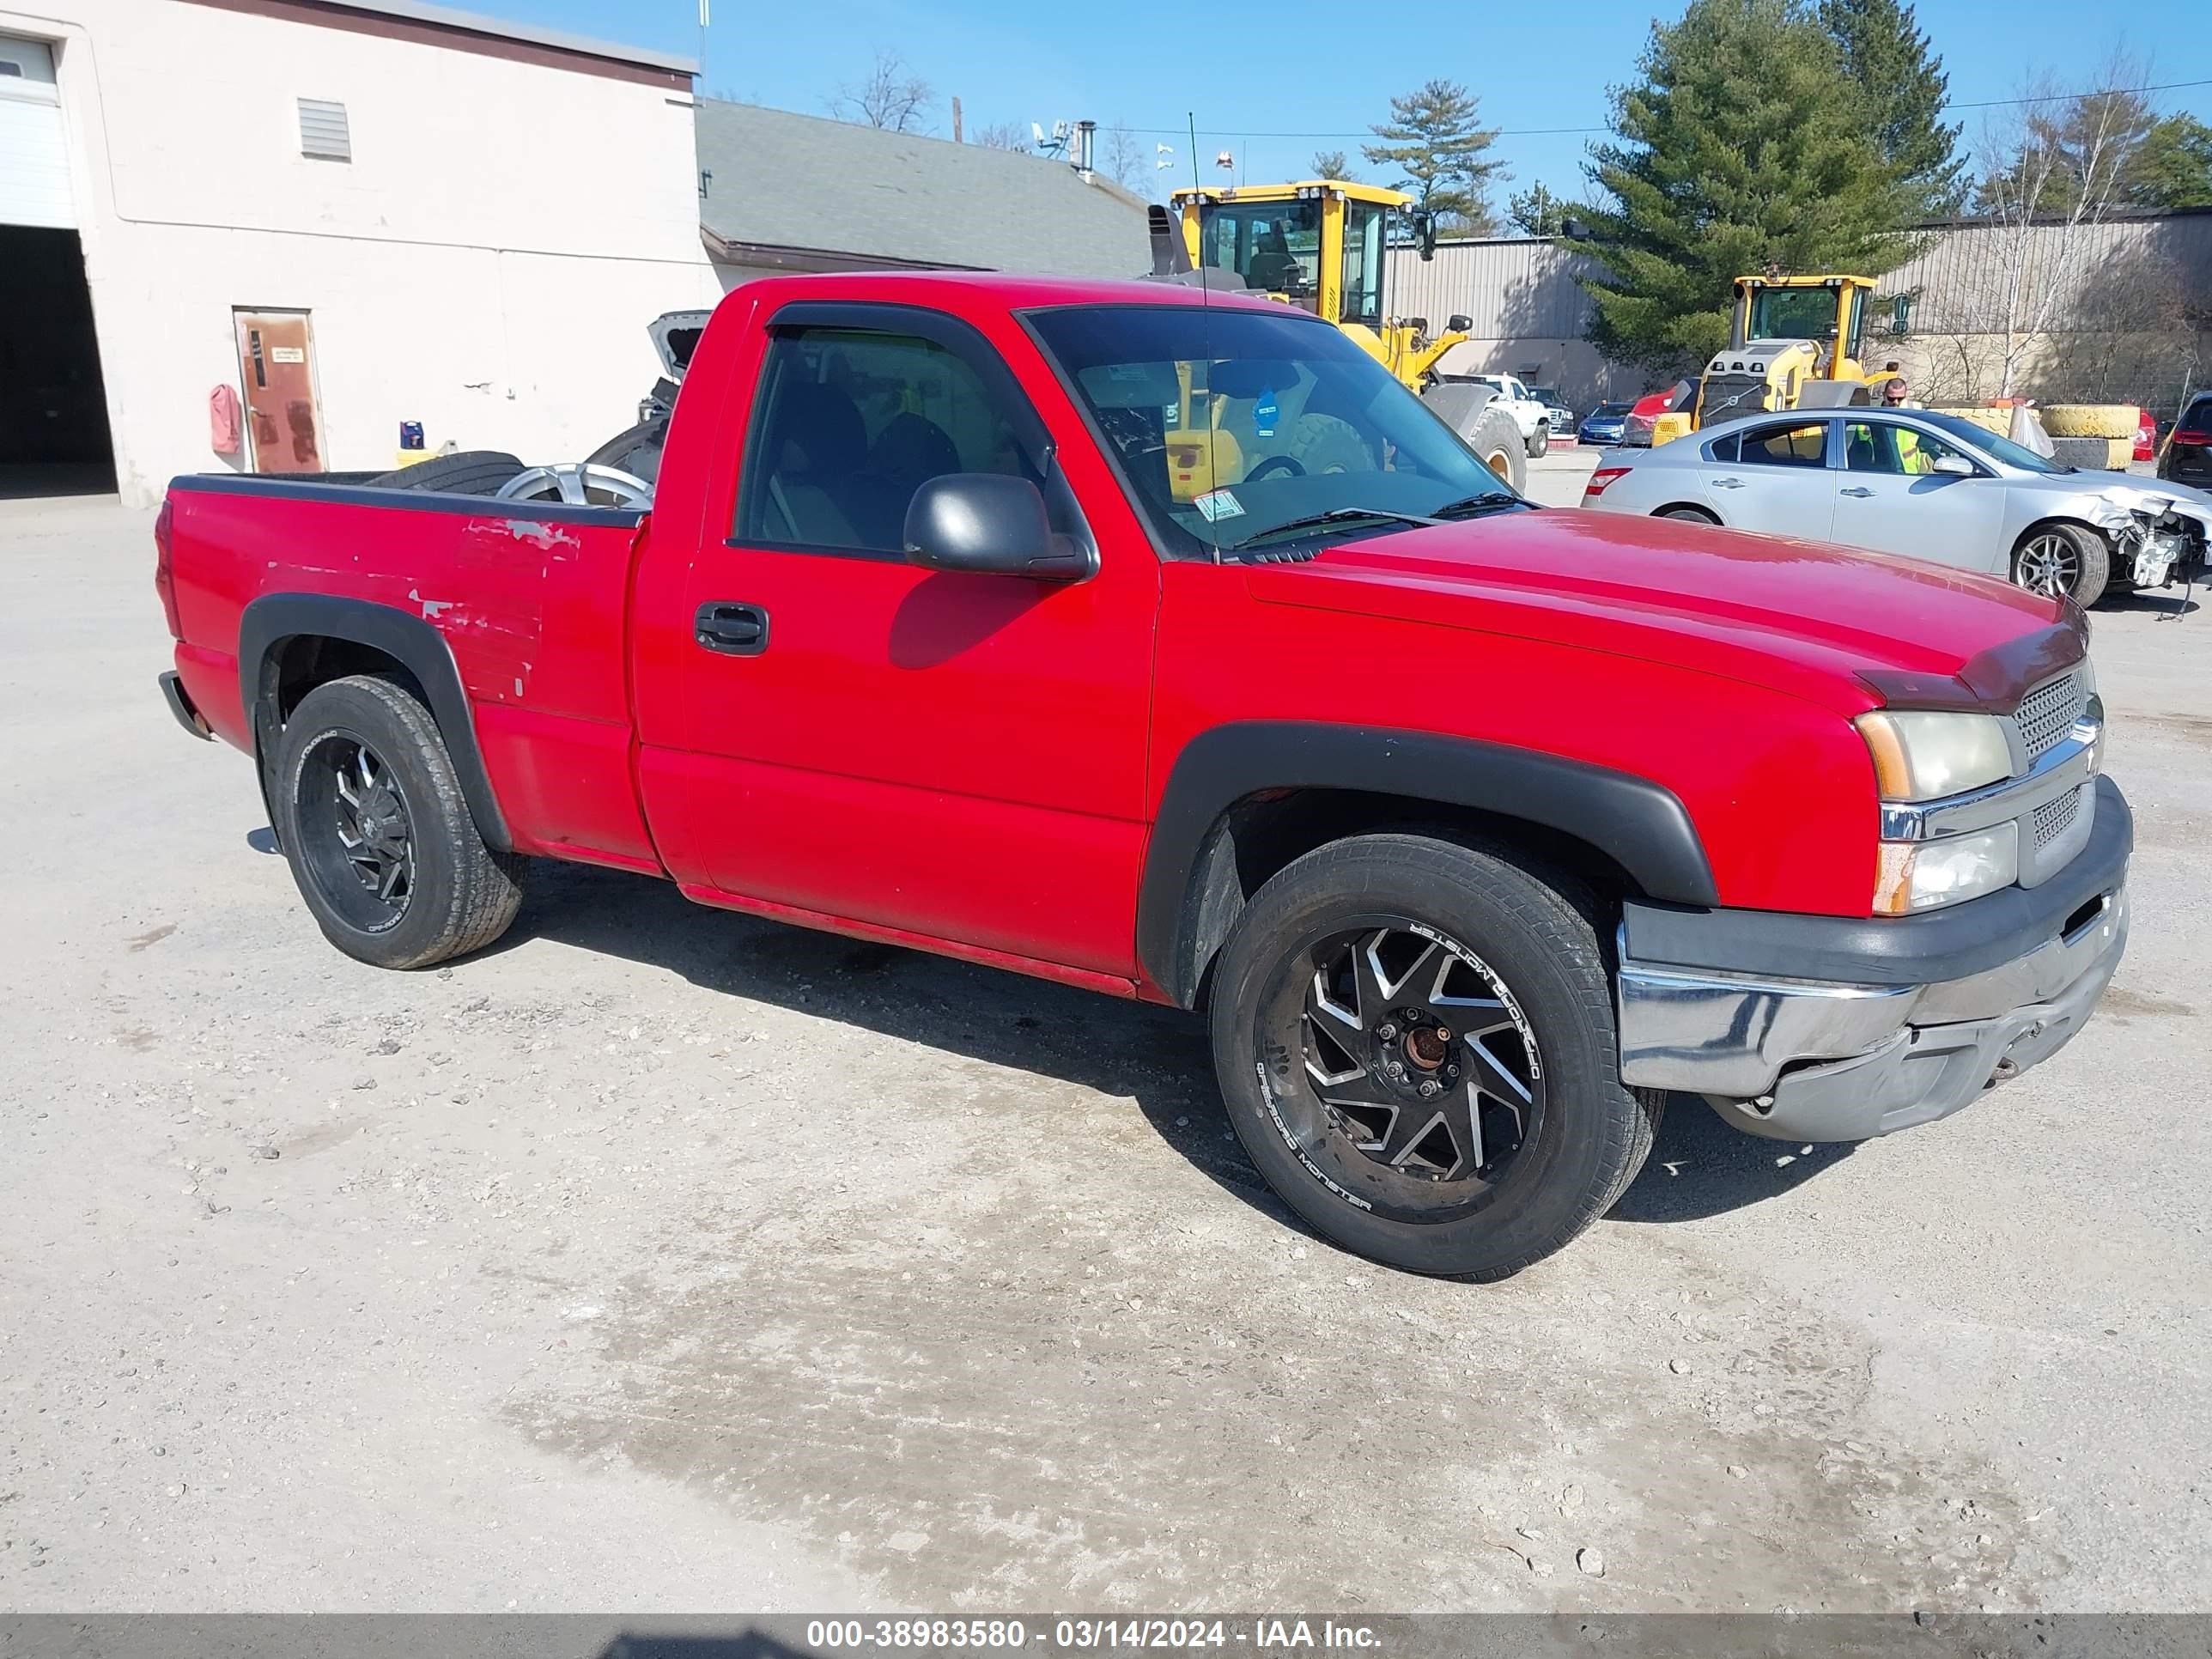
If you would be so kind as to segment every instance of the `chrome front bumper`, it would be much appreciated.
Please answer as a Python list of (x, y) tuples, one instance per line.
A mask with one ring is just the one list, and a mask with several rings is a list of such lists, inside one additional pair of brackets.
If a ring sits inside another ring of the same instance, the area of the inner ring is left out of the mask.
[[(2084, 861), (2100, 866), (2054, 884), (2047, 924), (2019, 929), (2017, 953), (1992, 963), (1951, 955), (1974, 969), (1913, 978), (1911, 957), (1865, 953), (1860, 976), (1808, 978), (1769, 971), (1746, 973), (1637, 957), (1634, 914), (1621, 929), (1616, 994), (1623, 1080), (1631, 1085), (1702, 1094), (1730, 1121), (1755, 1134), (1801, 1141), (1857, 1140), (1945, 1117), (2058, 1049), (2084, 1024), (2118, 964), (2130, 925), (2124, 872), (2131, 835), (2111, 824)], [(1663, 927), (1645, 927), (1647, 941), (1664, 941)], [(2127, 811), (2114, 791), (2108, 799), (2123, 821)]]

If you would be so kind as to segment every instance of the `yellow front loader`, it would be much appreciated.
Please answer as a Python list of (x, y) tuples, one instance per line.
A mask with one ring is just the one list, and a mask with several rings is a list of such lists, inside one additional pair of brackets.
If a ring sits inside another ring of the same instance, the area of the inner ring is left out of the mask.
[[(1171, 195), (1173, 211), (1153, 208), (1154, 276), (1174, 277), (1197, 272), (1216, 286), (1242, 287), (1311, 312), (1335, 326), (1430, 404), (1501, 477), (1519, 489), (1525, 479), (1525, 447), (1510, 416), (1488, 406), (1492, 389), (1476, 383), (1438, 380), (1437, 366), (1447, 350), (1469, 338), (1470, 319), (1455, 313), (1440, 333), (1431, 334), (1428, 319), (1393, 316), (1385, 303), (1389, 249), (1395, 244), (1416, 246), (1425, 261), (1434, 254), (1435, 224), (1405, 193), (1350, 180), (1306, 180), (1286, 184), (1182, 190)], [(1178, 471), (1177, 488), (1202, 490), (1236, 469), (1226, 443), (1205, 444), (1188, 481)], [(1202, 423), (1184, 416), (1184, 430), (1201, 425), (1225, 432), (1222, 410)]]
[(1692, 410), (1660, 416), (1652, 434), (1655, 444), (1720, 421), (1753, 413), (1869, 403), (1876, 394), (1861, 356), (1874, 300), (1875, 278), (1847, 274), (1783, 275), (1778, 273), (1735, 278), (1729, 344), (1706, 364)]

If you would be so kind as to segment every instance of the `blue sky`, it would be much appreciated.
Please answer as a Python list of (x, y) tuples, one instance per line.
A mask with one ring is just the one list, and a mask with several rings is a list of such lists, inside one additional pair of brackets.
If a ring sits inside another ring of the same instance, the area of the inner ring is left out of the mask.
[[(1219, 182), (1214, 152), (1229, 148), (1249, 179), (1303, 176), (1316, 149), (1343, 149), (1355, 161), (1365, 127), (1386, 115), (1389, 96), (1433, 74), (1463, 81), (1480, 95), (1485, 122), (1504, 130), (1495, 151), (1516, 178), (1498, 196), (1537, 179), (1560, 194), (1579, 193), (1586, 133), (1541, 130), (1601, 126), (1607, 86), (1630, 77), (1653, 13), (1601, 0), (1514, 6), (1402, 0), (1394, 4), (1163, 5), (1000, 0), (809, 0), (797, 5), (714, 0), (702, 90), (819, 115), (838, 85), (862, 76), (877, 46), (897, 51), (939, 93), (934, 131), (950, 137), (949, 95), (961, 96), (967, 125), (1091, 118), (1137, 128), (1149, 162), (1155, 142), (1174, 146), (1173, 170), (1151, 174), (1160, 192), (1192, 179), (1186, 112), (1196, 116), (1202, 174)], [(2144, 0), (2111, 8), (2074, 0), (1918, 0), (1917, 15), (1945, 60), (1955, 102), (2005, 99), (2046, 71), (2071, 89), (2118, 48), (2148, 61), (2151, 82), (2212, 81), (2212, 38), (2203, 0)], [(698, 55), (697, 0), (455, 0), (474, 10), (612, 40)], [(2212, 85), (2156, 94), (2162, 110), (2187, 109), (2212, 120)], [(1964, 111), (1970, 135), (1982, 113)]]

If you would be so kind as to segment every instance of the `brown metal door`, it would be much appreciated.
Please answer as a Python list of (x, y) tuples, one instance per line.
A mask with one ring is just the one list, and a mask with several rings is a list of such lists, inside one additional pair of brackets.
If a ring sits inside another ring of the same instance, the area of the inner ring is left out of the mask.
[(264, 473), (321, 473), (325, 468), (319, 434), (319, 414), (315, 394), (311, 331), (307, 313), (234, 313), (250, 453), (255, 471)]

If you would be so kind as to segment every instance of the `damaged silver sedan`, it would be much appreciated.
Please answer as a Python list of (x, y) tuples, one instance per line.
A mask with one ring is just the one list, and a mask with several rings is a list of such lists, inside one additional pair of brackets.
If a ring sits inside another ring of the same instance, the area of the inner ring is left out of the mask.
[(1603, 454), (1583, 496), (1585, 507), (1692, 520), (1893, 553), (2007, 578), (2039, 592), (2066, 594), (2086, 606), (2117, 586), (2154, 588), (2200, 577), (2212, 542), (2212, 494), (2167, 481), (2067, 467), (1961, 418), (1923, 410), (1848, 409), (1754, 416), (1715, 425), (1651, 450)]

